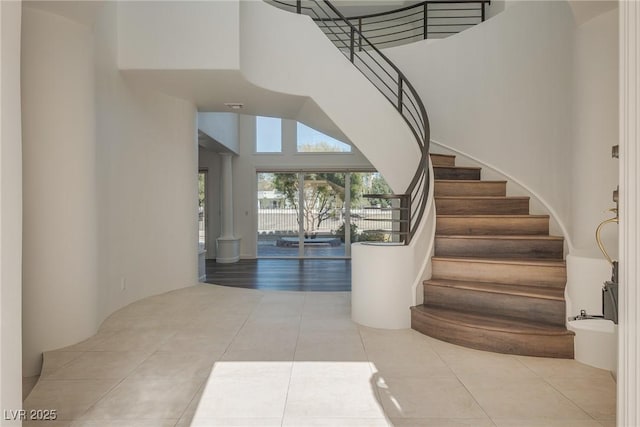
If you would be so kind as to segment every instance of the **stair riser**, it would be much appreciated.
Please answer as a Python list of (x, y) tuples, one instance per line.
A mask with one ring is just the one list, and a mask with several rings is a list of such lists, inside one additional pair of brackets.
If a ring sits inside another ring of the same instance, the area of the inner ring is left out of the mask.
[(430, 156), (431, 160), (433, 166), (451, 166), (451, 167), (455, 166), (455, 157), (446, 155), (431, 154)]
[(442, 167), (434, 167), (434, 179), (461, 180), (480, 180), (480, 169), (466, 169), (462, 168)]
[(506, 196), (506, 183), (502, 182), (487, 182), (483, 181), (471, 182), (441, 182), (435, 181), (434, 194), (436, 196)]
[(563, 255), (563, 240), (507, 239), (475, 238), (467, 239), (462, 239), (446, 237), (436, 237), (435, 242), (435, 256), (463, 257), (515, 258), (554, 259), (562, 259)]
[(472, 218), (468, 217), (460, 218), (452, 218), (438, 217), (436, 223), (436, 234), (443, 235), (549, 235), (549, 218), (499, 218)]
[(505, 316), (547, 324), (561, 326), (565, 325), (565, 302), (561, 300), (545, 299), (518, 295), (502, 294), (450, 287), (438, 286), (424, 283), (424, 306), (430, 306), (491, 315), (498, 313)]
[(460, 261), (433, 259), (432, 263), (433, 277), (445, 279), (479, 281), (503, 284), (514, 284), (560, 288), (564, 289), (566, 282), (566, 268), (562, 266), (517, 265), (489, 263), (475, 263)]
[(500, 199), (496, 200), (472, 199), (447, 199), (435, 198), (436, 212), (439, 215), (469, 215), (473, 214), (478, 215), (524, 215), (529, 214), (529, 199)]
[(574, 355), (573, 336), (567, 335), (550, 336), (546, 335), (519, 334), (479, 329), (452, 323), (442, 322), (412, 310), (411, 327), (424, 334), (451, 343), (481, 350), (529, 356), (563, 358), (572, 359)]

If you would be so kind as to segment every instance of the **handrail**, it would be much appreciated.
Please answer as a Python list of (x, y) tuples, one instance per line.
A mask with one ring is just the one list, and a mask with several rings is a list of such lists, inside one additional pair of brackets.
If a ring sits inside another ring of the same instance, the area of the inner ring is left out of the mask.
[(294, 5), (280, 0), (271, 0), (272, 3), (295, 9), (296, 13), (309, 15), (343, 54), (347, 57), (354, 66), (360, 70), (393, 105), (406, 122), (415, 138), (421, 154), (417, 169), (407, 189), (404, 194), (382, 195), (373, 195), (377, 198), (396, 199), (399, 205), (399, 229), (393, 232), (405, 245), (410, 243), (425, 212), (429, 188), (429, 176), (428, 161), (430, 130), (425, 107), (414, 87), (399, 68), (347, 18), (328, 0), (306, 0), (304, 7), (301, 0), (296, 0)]
[[(361, 33), (381, 46), (388, 47), (430, 38), (440, 38), (457, 33), (486, 20), (486, 6), (490, 4), (490, 0), (427, 0), (419, 3), (388, 11), (345, 17), (351, 24), (358, 27)], [(319, 18), (321, 22), (325, 18)]]

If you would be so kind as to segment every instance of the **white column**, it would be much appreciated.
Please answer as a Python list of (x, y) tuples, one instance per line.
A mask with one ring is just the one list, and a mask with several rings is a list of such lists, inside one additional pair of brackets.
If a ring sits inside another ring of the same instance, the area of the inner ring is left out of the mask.
[(234, 236), (233, 213), (233, 203), (232, 154), (228, 153), (221, 153), (221, 181), (220, 185), (221, 191), (221, 235), (217, 240), (216, 262), (221, 263), (230, 263), (237, 262), (240, 257), (240, 239)]
[(351, 257), (351, 223), (351, 218), (350, 214), (351, 206), (351, 173), (347, 172), (345, 175), (345, 199), (344, 203), (345, 209), (344, 223), (345, 225), (344, 229), (345, 235), (345, 257)]
[(638, 289), (638, 281), (640, 277), (639, 251), (640, 227), (638, 219), (640, 168), (640, 151), (638, 147), (638, 126), (640, 110), (640, 103), (638, 85), (640, 78), (638, 64), (640, 57), (640, 3), (630, 0), (619, 2), (620, 31), (620, 85), (619, 89), (620, 101), (620, 199), (619, 247), (620, 261), (619, 279), (620, 283), (619, 298), (619, 343), (617, 403), (617, 426), (640, 426), (639, 402), (640, 398), (640, 330), (639, 319), (640, 293)]

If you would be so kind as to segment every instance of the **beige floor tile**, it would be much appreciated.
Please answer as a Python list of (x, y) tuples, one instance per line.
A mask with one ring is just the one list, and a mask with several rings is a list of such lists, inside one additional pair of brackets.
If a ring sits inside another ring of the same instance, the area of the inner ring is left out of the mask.
[(211, 355), (203, 352), (156, 352), (150, 356), (141, 364), (137, 368), (131, 375), (131, 377), (181, 378), (207, 378), (215, 360)]
[(275, 331), (290, 329), (299, 329), (301, 321), (301, 314), (283, 314), (281, 315), (277, 315), (251, 316), (242, 327), (243, 330), (277, 330)]
[(41, 373), (42, 377), (46, 377), (58, 369), (62, 367), (81, 356), (83, 352), (50, 351), (49, 351), (44, 353), (43, 354), (43, 365)]
[(301, 331), (297, 341), (295, 356), (295, 361), (367, 361), (367, 356), (364, 349), (360, 335), (357, 331)]
[(145, 353), (100, 351), (98, 352), (86, 352), (72, 361), (46, 377), (48, 379), (121, 379), (125, 377), (129, 374), (149, 356)]
[[(487, 417), (483, 418), (471, 418), (467, 419), (455, 418), (391, 418), (390, 423), (393, 427), (494, 427), (494, 423)], [(516, 427), (515, 425), (510, 427)]]
[(389, 417), (408, 418), (482, 418), (487, 416), (463, 385), (455, 378), (394, 378), (376, 377), (375, 382), (378, 388), (381, 400), (386, 413)]
[(303, 314), (301, 321), (300, 328), (302, 332), (325, 331), (348, 332), (358, 332), (358, 325), (349, 318), (343, 317), (314, 316), (307, 314)]
[(282, 419), (277, 417), (275, 418), (219, 418), (195, 419), (189, 424), (177, 424), (176, 427), (214, 427), (218, 426), (225, 427), (280, 427)]
[(211, 377), (251, 378), (260, 375), (290, 378), (293, 368), (293, 362), (289, 361), (283, 362), (271, 362), (267, 361), (257, 362), (233, 361), (220, 361), (215, 363), (211, 373)]
[(557, 390), (572, 401), (590, 415), (599, 420), (615, 420), (616, 414), (616, 384), (613, 378), (587, 377), (581, 378), (547, 378), (546, 380)]
[(166, 340), (177, 332), (172, 330), (136, 329), (125, 329), (125, 330), (102, 332), (78, 344), (66, 349), (74, 351), (120, 351), (143, 352), (152, 353)]
[(57, 410), (58, 420), (72, 420), (78, 417), (85, 412), (92, 405), (111, 390), (117, 384), (117, 380), (40, 380), (24, 403), (24, 408), (28, 410), (32, 409)]
[(374, 384), (371, 383), (371, 377), (366, 378), (342, 377), (321, 375), (307, 376), (292, 375), (285, 411), (285, 417), (298, 418), (372, 418), (377, 419), (384, 418), (384, 413), (379, 403)]
[(396, 334), (372, 334), (368, 332), (363, 337), (366, 351), (369, 359), (375, 367), (376, 371), (384, 377), (433, 377), (438, 376), (449, 377), (453, 375), (452, 371), (443, 361), (440, 356), (425, 343), (411, 335), (404, 332)]
[(591, 419), (586, 413), (543, 380), (538, 378), (528, 379), (530, 378), (507, 380), (499, 379), (493, 380), (483, 377), (468, 377), (462, 381), (480, 405), (492, 419), (540, 419), (563, 420)]
[(247, 329), (243, 328), (234, 339), (224, 354), (221, 359), (229, 361), (238, 360), (282, 360), (284, 361), (293, 360), (298, 336), (298, 328), (288, 326), (284, 328), (276, 330), (270, 330), (267, 328), (255, 328)]
[(181, 331), (171, 336), (158, 347), (158, 351), (167, 352), (200, 352), (205, 353), (214, 358), (220, 358), (235, 336), (228, 333), (223, 333), (219, 334), (194, 331)]
[(82, 416), (82, 420), (129, 420), (152, 419), (160, 420), (167, 419), (179, 419), (202, 383), (203, 379), (179, 379), (175, 378), (169, 379), (147, 378), (127, 378)]
[(302, 426), (309, 427), (389, 427), (389, 422), (384, 418), (327, 418), (321, 417), (315, 418), (309, 417), (303, 418), (285, 417), (282, 423), (282, 427), (298, 427)]
[(493, 421), (497, 427), (601, 427), (601, 424), (594, 420), (585, 419), (581, 420), (570, 420), (562, 419), (564, 420), (542, 419), (498, 419)]
[(481, 377), (493, 379), (538, 378), (537, 374), (522, 363), (516, 358), (510, 355), (488, 352), (477, 351), (473, 350), (468, 352), (458, 352), (446, 358), (446, 363), (457, 376), (462, 380), (469, 377)]
[(295, 344), (290, 343), (276, 348), (267, 347), (241, 348), (229, 348), (223, 355), (220, 360), (225, 361), (240, 361), (251, 362), (271, 361), (275, 362), (284, 361), (293, 361), (295, 353)]
[(117, 420), (79, 420), (72, 422), (71, 427), (143, 427), (174, 427), (178, 420), (174, 419), (158, 420), (142, 420), (121, 419)]
[(36, 385), (38, 381), (40, 378), (40, 376), (34, 376), (30, 377), (23, 377), (22, 380), (22, 400), (24, 401), (31, 392)]
[(193, 418), (195, 420), (219, 418), (282, 418), (291, 372), (291, 363), (239, 362), (217, 362), (207, 382)]
[(341, 378), (345, 378), (357, 381), (364, 381), (369, 382), (373, 374), (372, 366), (369, 362), (363, 361), (297, 361), (293, 364), (292, 371), (292, 377), (299, 378), (313, 378), (318, 377)]
[(72, 427), (74, 426), (72, 421), (68, 420), (41, 421), (37, 421), (32, 420), (32, 421), (22, 421), (22, 427)]
[(602, 377), (611, 376), (611, 372), (586, 365), (571, 359), (558, 359), (531, 357), (514, 356), (521, 362), (542, 377), (578, 377), (580, 378), (588, 376)]
[(407, 377), (408, 378), (429, 378), (438, 377), (451, 378), (455, 377), (450, 368), (438, 357), (433, 357), (429, 351), (418, 353), (408, 351), (404, 353), (385, 354), (383, 353), (369, 354), (369, 359), (375, 371), (382, 377), (397, 378)]

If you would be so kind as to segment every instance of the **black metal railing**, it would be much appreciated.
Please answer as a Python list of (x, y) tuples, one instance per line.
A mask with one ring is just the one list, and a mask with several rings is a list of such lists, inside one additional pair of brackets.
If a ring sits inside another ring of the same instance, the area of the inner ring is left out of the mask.
[(425, 212), (429, 188), (429, 177), (428, 160), (430, 131), (426, 110), (416, 90), (399, 68), (384, 55), (375, 44), (371, 42), (363, 32), (347, 18), (328, 0), (288, 1), (272, 0), (268, 3), (297, 13), (309, 15), (336, 46), (376, 87), (394, 106), (404, 119), (416, 140), (420, 153), (419, 165), (405, 193), (386, 195), (364, 195), (367, 197), (388, 199), (393, 201), (391, 209), (396, 212), (393, 229), (387, 231), (397, 236), (396, 241), (409, 244)]
[[(427, 39), (442, 38), (458, 33), (482, 22), (486, 19), (486, 6), (490, 4), (491, 0), (429, 0), (413, 5), (383, 12), (346, 17), (346, 21), (380, 49)], [(267, 0), (270, 3), (285, 7), (298, 13), (307, 13), (311, 8), (304, 4), (310, 1), (284, 0)], [(328, 26), (334, 25), (343, 27), (342, 30), (349, 29), (347, 24), (318, 16), (312, 16), (316, 21)], [(358, 39), (354, 42), (360, 50), (363, 46)], [(344, 32), (336, 30), (336, 34)]]

